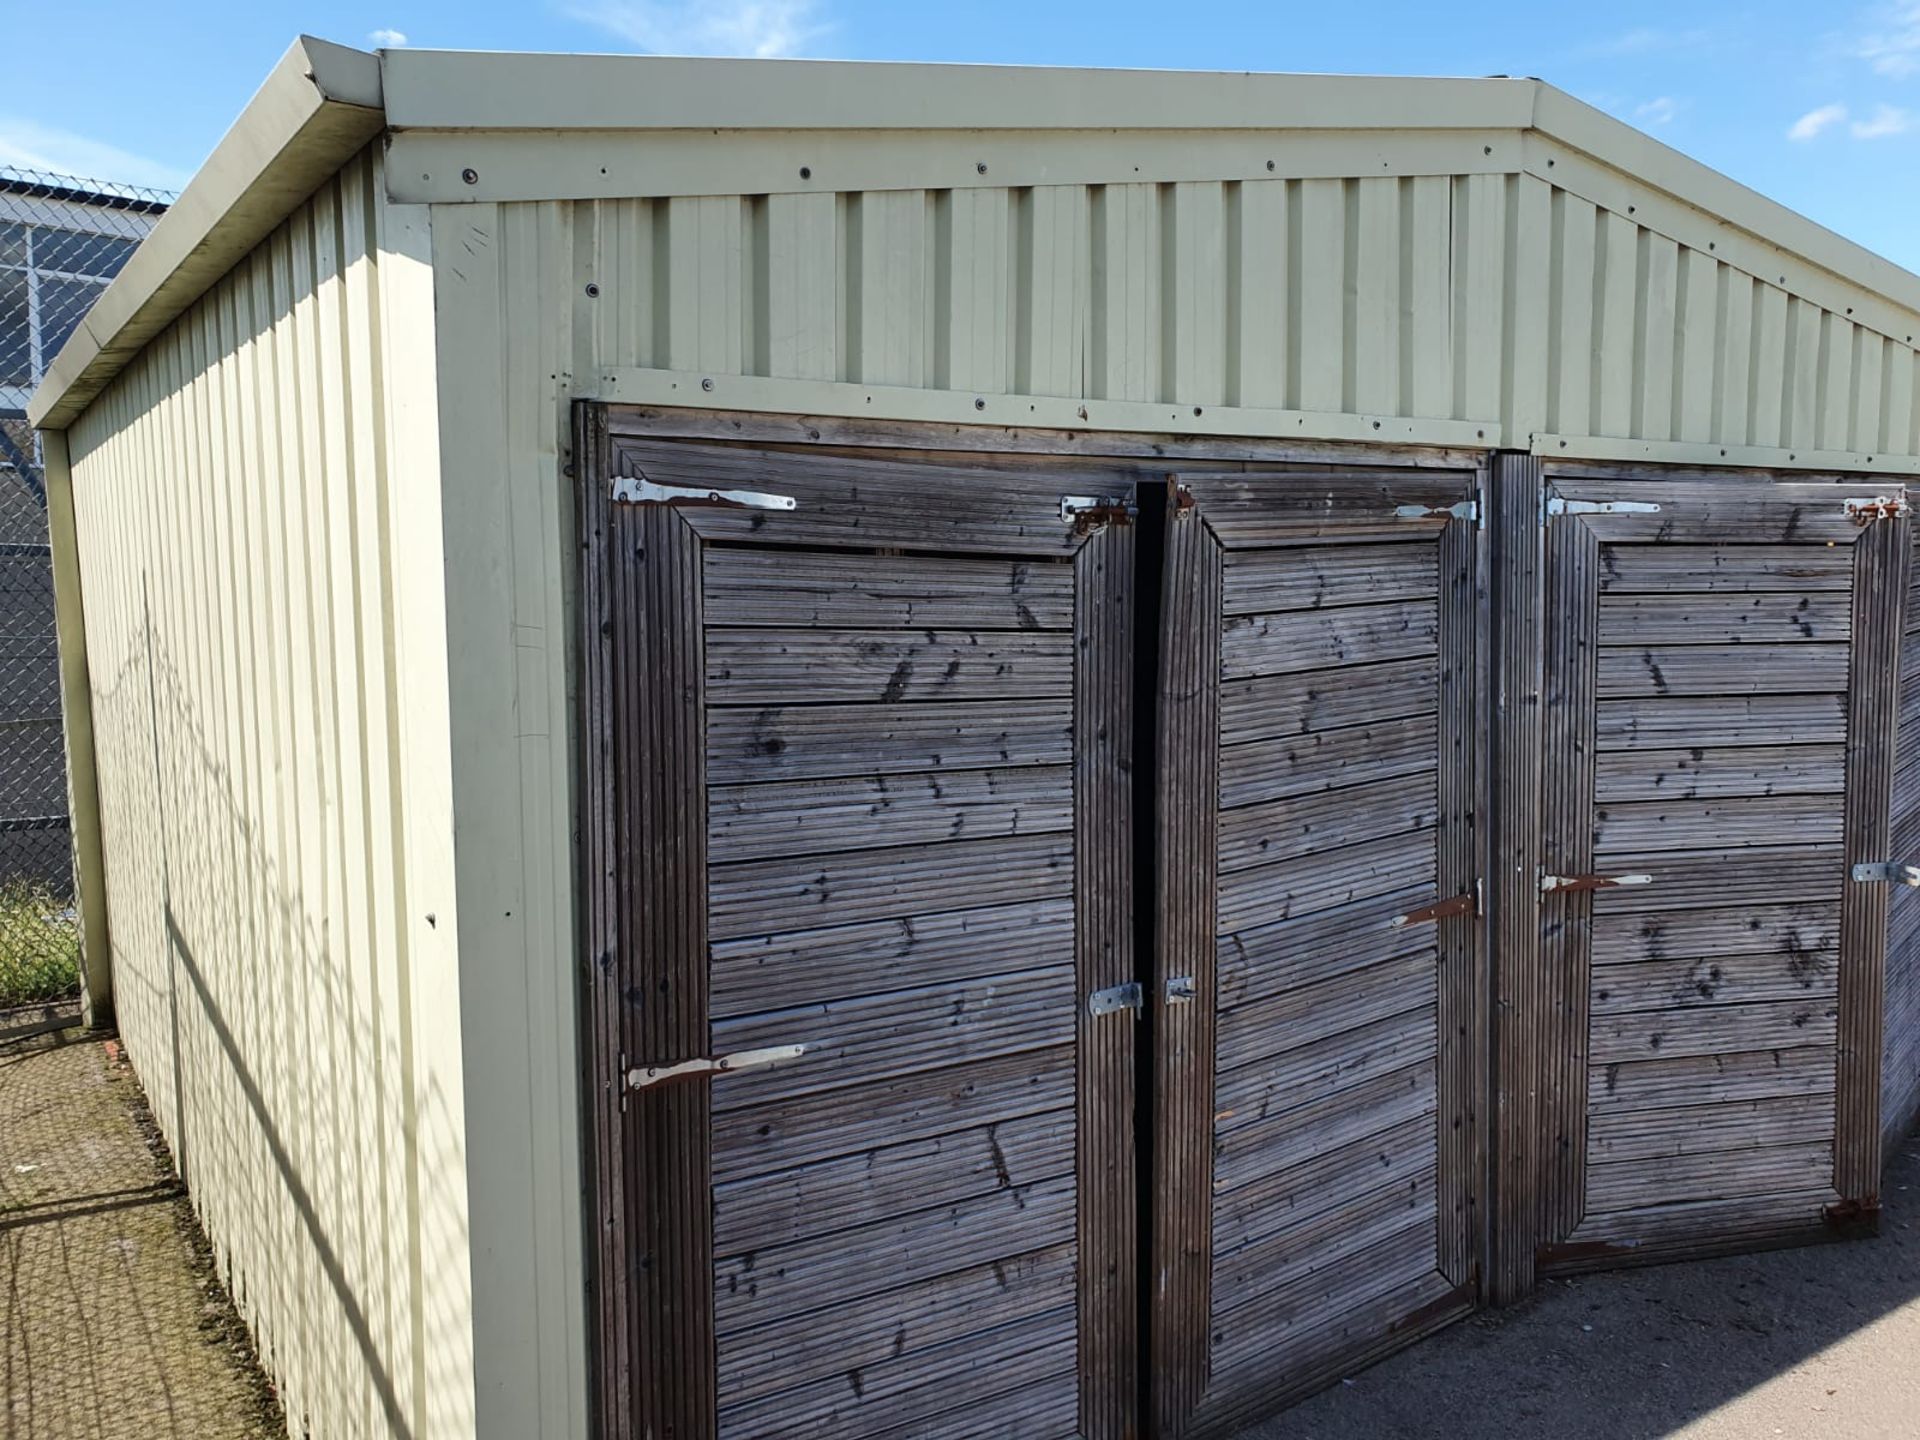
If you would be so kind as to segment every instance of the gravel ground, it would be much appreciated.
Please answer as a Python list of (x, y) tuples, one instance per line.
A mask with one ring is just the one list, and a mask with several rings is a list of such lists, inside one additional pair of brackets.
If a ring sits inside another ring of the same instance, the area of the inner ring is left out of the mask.
[(277, 1403), (257, 1365), (245, 1330), (216, 1276), (204, 1238), (173, 1173), (132, 1072), (96, 1037), (74, 1030), (0, 1042), (0, 1440), (147, 1440), (278, 1440), (286, 1434)]
[(1881, 1235), (1873, 1240), (1610, 1273), (1554, 1282), (1521, 1307), (1477, 1316), (1322, 1393), (1247, 1434), (1245, 1440), (1431, 1440), (1441, 1437), (1612, 1440), (1681, 1435), (1689, 1440), (1912, 1440), (1920, 1435), (1920, 1140), (1910, 1139), (1892, 1159), (1884, 1189)]

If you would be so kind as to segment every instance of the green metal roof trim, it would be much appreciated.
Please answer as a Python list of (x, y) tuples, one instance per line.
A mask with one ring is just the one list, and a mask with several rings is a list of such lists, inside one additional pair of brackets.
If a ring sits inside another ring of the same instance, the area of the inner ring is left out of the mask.
[[(374, 55), (304, 37), (294, 44), (173, 208), (69, 340), (33, 399), (29, 416), (42, 428), (65, 428), (146, 343), (211, 286), (356, 151), (389, 125), (397, 132), (465, 134), (484, 145), (487, 133), (595, 131), (1134, 132), (1174, 131), (1517, 132), (1575, 150), (1920, 318), (1920, 277), (1537, 80), (1399, 78), (397, 50)], [(389, 176), (393, 199), (407, 201), (524, 198), (460, 189)]]

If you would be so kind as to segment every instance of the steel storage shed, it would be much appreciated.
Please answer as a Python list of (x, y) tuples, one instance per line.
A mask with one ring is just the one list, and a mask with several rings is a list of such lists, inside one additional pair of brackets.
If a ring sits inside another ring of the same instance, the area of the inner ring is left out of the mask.
[(113, 1012), (290, 1415), (318, 1435), (1215, 1435), (1481, 1304), (1526, 1294), (1537, 1273), (1872, 1230), (1882, 1144), (1920, 1104), (1920, 817), (1906, 480), (1920, 469), (1919, 280), (1539, 83), (354, 51), (302, 39), (60, 355), (31, 411), (45, 435), (90, 1001)]

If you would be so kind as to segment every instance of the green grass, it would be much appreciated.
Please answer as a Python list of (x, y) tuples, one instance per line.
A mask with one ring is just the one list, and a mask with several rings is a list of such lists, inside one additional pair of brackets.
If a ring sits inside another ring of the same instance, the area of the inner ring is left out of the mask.
[(16, 880), (0, 883), (0, 1009), (63, 998), (79, 992), (79, 940), (76, 920), (70, 907), (41, 885)]

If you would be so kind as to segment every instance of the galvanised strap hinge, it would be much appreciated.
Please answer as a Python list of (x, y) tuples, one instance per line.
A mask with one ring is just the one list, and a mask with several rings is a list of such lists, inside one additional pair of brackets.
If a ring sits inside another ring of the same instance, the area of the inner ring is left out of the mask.
[(728, 1073), (772, 1065), (804, 1055), (808, 1047), (802, 1043), (743, 1051), (720, 1057), (698, 1058), (670, 1064), (631, 1069), (625, 1075), (626, 1090), (639, 1090), (663, 1083), (717, 1073)]
[(1870, 497), (1860, 497), (1848, 498), (1843, 501), (1843, 511), (1856, 525), (1865, 526), (1876, 520), (1897, 518), (1909, 514), (1910, 510), (1904, 490), (1898, 492)]
[(1643, 873), (1607, 875), (1594, 874), (1575, 876), (1542, 874), (1539, 884), (1540, 893), (1589, 891), (1607, 888), (1646, 885), (1652, 883), (1654, 876)]
[(1545, 504), (1546, 516), (1597, 514), (1658, 514), (1661, 508), (1657, 503), (1634, 501), (1593, 501), (1570, 499), (1557, 495), (1548, 495)]
[(1092, 992), (1087, 998), (1087, 1009), (1090, 1016), (1098, 1016), (1120, 1010), (1129, 1010), (1137, 1014), (1143, 1010), (1143, 987), (1139, 982), (1133, 981)]
[(1850, 872), (1851, 878), (1857, 882), (1869, 883), (1876, 882), (1901, 884), (1913, 888), (1920, 888), (1920, 866), (1890, 861), (1858, 863), (1852, 866)]
[(1477, 521), (1480, 516), (1480, 508), (1477, 500), (1468, 498), (1449, 506), (1430, 506), (1411, 504), (1398, 506), (1393, 513), (1397, 519), (1423, 519), (1438, 518)]
[(748, 490), (723, 490), (662, 484), (640, 476), (613, 478), (610, 496), (615, 503), (696, 505), (792, 511), (797, 508), (797, 500), (788, 496)]

